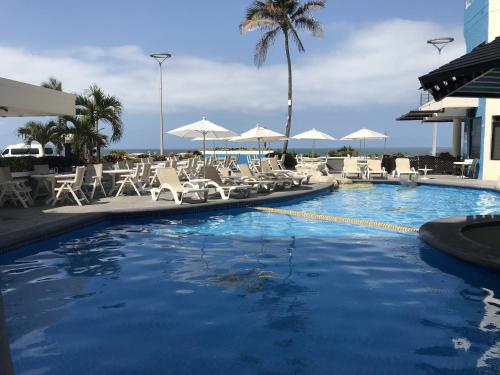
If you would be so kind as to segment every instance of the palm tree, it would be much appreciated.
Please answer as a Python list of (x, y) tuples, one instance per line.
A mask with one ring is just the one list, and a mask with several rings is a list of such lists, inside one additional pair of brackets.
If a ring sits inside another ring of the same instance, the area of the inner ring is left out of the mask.
[(30, 144), (34, 141), (40, 142), (41, 148), (41, 157), (45, 156), (45, 147), (48, 143), (53, 141), (57, 136), (57, 131), (58, 125), (56, 122), (52, 121), (45, 123), (34, 121), (29, 121), (22, 127), (20, 127), (17, 131), (18, 136), (22, 137), (26, 144)]
[[(103, 121), (111, 125), (112, 131), (111, 141), (114, 142), (119, 140), (122, 136), (123, 127), (121, 118), (122, 110), (122, 105), (119, 99), (114, 96), (105, 94), (95, 83), (82, 95), (78, 95), (76, 100), (77, 110), (77, 114), (86, 117), (88, 122), (90, 122), (94, 127), (96, 132), (99, 133), (99, 121)], [(96, 144), (97, 150), (97, 158), (100, 162), (101, 156), (101, 151), (102, 144)]]
[[(287, 138), (290, 134), (292, 114), (292, 67), (289, 44), (290, 39), (294, 42), (301, 53), (306, 51), (299, 36), (298, 30), (304, 30), (309, 32), (314, 36), (322, 36), (323, 32), (321, 24), (311, 15), (311, 11), (324, 8), (326, 0), (307, 1), (303, 3), (299, 0), (268, 0), (264, 1), (254, 1), (251, 6), (247, 9), (245, 21), (240, 26), (241, 33), (252, 31), (258, 29), (265, 32), (260, 39), (255, 48), (254, 59), (255, 64), (259, 67), (263, 65), (267, 57), (267, 53), (270, 46), (273, 45), (279, 34), (284, 33), (285, 49), (288, 67), (288, 115), (285, 133)], [(284, 143), (283, 152), (286, 153), (288, 146), (288, 139)]]
[[(58, 128), (55, 132), (59, 135), (52, 141), (56, 147), (56, 151), (58, 155), (61, 155), (62, 151), (64, 148), (65, 139), (64, 139), (67, 132), (66, 122), (63, 116), (58, 116), (57, 118)], [(54, 77), (49, 77), (48, 80), (41, 83), (42, 87), (58, 91), (62, 91), (63, 89), (61, 81)]]
[(87, 116), (74, 116), (70, 117), (66, 116), (65, 120), (68, 125), (66, 131), (67, 134), (71, 134), (71, 140), (70, 142), (74, 153), (80, 158), (85, 158), (90, 161), (92, 155), (91, 150), (95, 147), (105, 147), (108, 142), (107, 136), (98, 133), (98, 132), (95, 128), (94, 122), (93, 124)]
[(49, 77), (49, 79), (41, 84), (42, 87), (55, 90), (58, 91), (62, 91), (62, 82), (53, 77)]

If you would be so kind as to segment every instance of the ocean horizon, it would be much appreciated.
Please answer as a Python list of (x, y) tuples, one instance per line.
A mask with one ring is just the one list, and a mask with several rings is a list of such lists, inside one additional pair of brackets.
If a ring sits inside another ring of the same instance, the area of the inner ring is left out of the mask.
[[(395, 146), (391, 147), (366, 147), (362, 153), (371, 154), (391, 154), (402, 153), (410, 155), (408, 156), (427, 155), (431, 155), (431, 147), (408, 147), (402, 146), (400, 147)], [(136, 153), (141, 153), (145, 154), (152, 153), (159, 153), (159, 148), (118, 148), (114, 149), (106, 149), (102, 151), (104, 155), (113, 150), (120, 150), (128, 152), (129, 154)], [(199, 146), (190, 148), (165, 148), (165, 153), (173, 152), (178, 153), (200, 150)], [(304, 147), (300, 148), (292, 147), (288, 149), (299, 154), (311, 152), (311, 148)], [(324, 155), (333, 149), (338, 149), (337, 148), (330, 148), (315, 148), (315, 152)], [(437, 153), (449, 152), (451, 151), (451, 147), (437, 147)], [(207, 150), (212, 150), (212, 147), (207, 147)], [(273, 150), (279, 150), (279, 148), (270, 148)], [(225, 150), (221, 150), (222, 153)], [(356, 150), (359, 149), (355, 147)]]

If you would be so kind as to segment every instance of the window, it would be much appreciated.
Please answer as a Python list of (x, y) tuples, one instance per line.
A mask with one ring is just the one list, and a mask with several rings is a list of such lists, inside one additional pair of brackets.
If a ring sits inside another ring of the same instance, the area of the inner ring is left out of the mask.
[(9, 153), (9, 149), (7, 149), (3, 151), (2, 155), (8, 155)]
[(26, 148), (12, 148), (11, 151), (11, 155), (26, 155), (30, 154), (30, 150)]
[(494, 116), (492, 120), (492, 132), (491, 153), (491, 159), (494, 160), (500, 160), (500, 116)]
[(470, 158), (475, 159), (479, 159), (481, 151), (481, 144), (482, 122), (482, 118), (478, 117), (473, 119), (472, 123), (470, 139)]
[(53, 155), (54, 151), (52, 148), (46, 148), (44, 149), (45, 155)]

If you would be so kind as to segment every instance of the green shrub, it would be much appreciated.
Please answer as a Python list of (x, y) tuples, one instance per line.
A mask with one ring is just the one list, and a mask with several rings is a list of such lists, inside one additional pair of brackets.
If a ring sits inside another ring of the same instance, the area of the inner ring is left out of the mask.
[(102, 162), (114, 163), (125, 160), (128, 156), (128, 152), (121, 150), (110, 150), (106, 155), (102, 157)]
[(353, 156), (358, 156), (358, 151), (353, 148), (350, 146), (343, 146), (343, 147), (339, 149), (335, 149), (331, 150), (328, 152), (328, 156), (333, 157), (347, 157), (348, 155)]
[(51, 169), (57, 168), (59, 172), (67, 171), (71, 171), (72, 166), (81, 165), (85, 165), (85, 161), (76, 157), (68, 157), (48, 156), (37, 158), (30, 156), (26, 157), (18, 157), (0, 158), (0, 166), (10, 167), (10, 171), (14, 172), (33, 171), (33, 165), (48, 164)]

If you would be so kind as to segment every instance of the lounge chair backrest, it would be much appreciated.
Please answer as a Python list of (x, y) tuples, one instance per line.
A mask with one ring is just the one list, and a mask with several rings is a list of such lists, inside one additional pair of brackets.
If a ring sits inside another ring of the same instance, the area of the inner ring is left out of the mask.
[(238, 164), (238, 168), (241, 173), (241, 174), (243, 177), (252, 178), (253, 176), (253, 174), (251, 170), (248, 165), (244, 164)]
[(273, 171), (277, 171), (282, 170), (278, 163), (277, 156), (274, 157), (269, 159), (268, 160), (269, 164), (271, 168)]
[(99, 163), (101, 164), (95, 164), (93, 165), (95, 173), (95, 176), (102, 178), (103, 174), (103, 164)]
[(357, 159), (353, 158), (348, 158), (344, 159), (344, 169), (347, 171), (356, 171), (358, 170)]
[(221, 167), (219, 170), (219, 172), (222, 176), (227, 177), (231, 177), (233, 175), (233, 171), (228, 167)]
[(382, 164), (381, 160), (375, 159), (371, 159), (367, 160), (367, 165), (370, 171), (379, 171), (382, 169), (381, 162)]
[(344, 167), (344, 159), (342, 158), (338, 158), (332, 159), (328, 158), (327, 161), (327, 166), (334, 172), (338, 172), (338, 173), (342, 172), (342, 171)]
[(269, 163), (269, 160), (267, 159), (262, 159), (260, 165), (261, 172), (271, 172), (273, 171)]
[(47, 164), (42, 164), (38, 165), (34, 165), (34, 172), (40, 174), (48, 174), (50, 170), (49, 165)]
[(75, 178), (73, 183), (72, 186), (73, 189), (80, 189), (82, 185), (84, 179), (86, 167), (84, 166), (77, 166), (75, 172)]
[(211, 166), (205, 166), (204, 168), (204, 172), (202, 169), (201, 174), (205, 176), (206, 178), (211, 180), (219, 185), (224, 185), (221, 178), (219, 174), (215, 168)]
[(89, 164), (86, 169), (85, 174), (85, 181), (87, 182), (91, 182), (93, 181), (93, 177), (96, 176), (95, 165)]
[(408, 158), (396, 158), (395, 164), (396, 162), (396, 168), (401, 171), (411, 171), (410, 162)]
[(178, 191), (182, 191), (183, 189), (182, 183), (180, 181), (176, 171), (174, 168), (158, 168), (156, 172), (160, 184), (168, 184), (174, 189)]
[(141, 174), (141, 178), (144, 179), (149, 178), (151, 173), (151, 164), (147, 163), (146, 163), (142, 165)]

